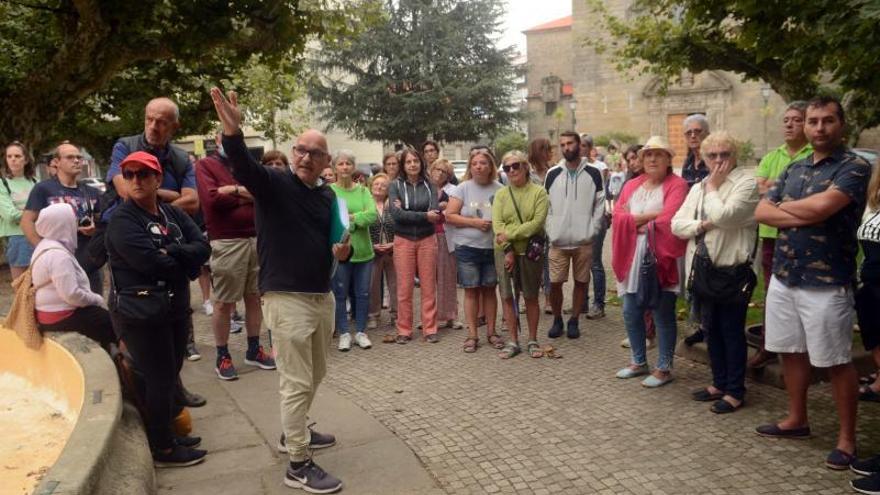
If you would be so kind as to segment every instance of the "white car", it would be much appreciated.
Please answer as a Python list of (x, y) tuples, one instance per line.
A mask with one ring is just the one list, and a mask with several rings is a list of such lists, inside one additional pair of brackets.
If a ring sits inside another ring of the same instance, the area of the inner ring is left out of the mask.
[(467, 160), (450, 160), (452, 165), (456, 176), (461, 181), (467, 169), (467, 164), (468, 164)]

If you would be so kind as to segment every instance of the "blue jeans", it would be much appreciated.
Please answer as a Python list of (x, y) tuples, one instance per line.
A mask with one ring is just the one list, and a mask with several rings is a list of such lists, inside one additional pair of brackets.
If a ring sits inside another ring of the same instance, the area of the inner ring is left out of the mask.
[[(591, 277), (593, 282), (594, 296), (593, 306), (596, 308), (604, 309), (605, 305), (606, 287), (606, 275), (604, 267), (602, 255), (604, 242), (607, 231), (607, 222), (603, 219), (601, 227), (597, 232), (593, 239), (593, 254), (591, 270)], [(584, 307), (589, 309), (589, 295), (587, 294), (584, 300)]]
[[(658, 362), (656, 368), (662, 371), (669, 371), (672, 367), (677, 334), (677, 325), (675, 313), (675, 306), (677, 297), (675, 293), (665, 290), (661, 292), (659, 306), (652, 311), (657, 331), (658, 345)], [(638, 306), (636, 302), (636, 293), (627, 293), (622, 296), (623, 302), (623, 317), (632, 352), (632, 363), (636, 365), (647, 365), (646, 346), (646, 330), (644, 316), (646, 308)]]
[(738, 400), (743, 400), (745, 392), (745, 381), (747, 354), (746, 341), (744, 332), (748, 303), (728, 304), (720, 304), (707, 301), (701, 301), (701, 326), (706, 332), (707, 341), (713, 378), (713, 386)]
[(339, 263), (332, 280), (332, 287), (336, 303), (335, 308), (335, 327), (337, 333), (348, 333), (346, 302), (350, 288), (354, 292), (354, 309), (355, 327), (357, 332), (362, 332), (366, 330), (369, 305), (369, 293), (372, 270), (372, 261), (360, 263)]

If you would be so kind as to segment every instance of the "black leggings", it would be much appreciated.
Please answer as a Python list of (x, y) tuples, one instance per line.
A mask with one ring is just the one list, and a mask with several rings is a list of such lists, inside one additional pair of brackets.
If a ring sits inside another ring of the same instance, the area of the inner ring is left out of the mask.
[(189, 317), (185, 316), (156, 323), (128, 319), (112, 312), (113, 323), (133, 360), (136, 369), (142, 373), (145, 387), (144, 401), (147, 416), (144, 420), (147, 428), (147, 436), (152, 450), (168, 449), (174, 446), (172, 424), (175, 409), (173, 397), (177, 386), (179, 371), (183, 364), (189, 327)]
[(116, 343), (117, 339), (113, 329), (109, 312), (100, 306), (78, 307), (71, 316), (53, 324), (40, 324), (39, 329), (43, 332), (77, 332), (99, 343), (107, 352), (111, 343)]

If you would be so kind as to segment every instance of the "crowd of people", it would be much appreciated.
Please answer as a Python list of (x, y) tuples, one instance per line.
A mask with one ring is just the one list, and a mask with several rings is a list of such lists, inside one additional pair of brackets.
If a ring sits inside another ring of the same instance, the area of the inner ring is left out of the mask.
[[(104, 195), (76, 181), (83, 165), (80, 148), (66, 141), (52, 151), (53, 177), (37, 183), (28, 147), (15, 141), (5, 148), (0, 206), (0, 234), (6, 238), (6, 258), (14, 278), (30, 268), (36, 290), (36, 319), (43, 332), (78, 331), (110, 351), (121, 348), (140, 378), (141, 409), (156, 466), (189, 466), (205, 459), (199, 437), (181, 434), (172, 426), (184, 407), (204, 406), (204, 399), (186, 390), (178, 376), (186, 356), (195, 357), (189, 283), (199, 278), (209, 299), (218, 379), (239, 378), (227, 343), (238, 302), (243, 304), (247, 346), (243, 363), (279, 373), (283, 432), (278, 448), (291, 456), (284, 484), (323, 494), (339, 490), (343, 483), (312, 462), (310, 450), (335, 445), (335, 436), (313, 430), (305, 417), (326, 370), (326, 353), (335, 335), (338, 351), (372, 348), (369, 330), (393, 324), (396, 344), (409, 344), (418, 329), (425, 343), (438, 343), (441, 328), (467, 328), (461, 350), (474, 354), (481, 346), (481, 332), (501, 359), (544, 356), (538, 329), (541, 304), (552, 319), (546, 338), (580, 338), (580, 316), (604, 318), (606, 274), (601, 255), (606, 232), (611, 229), (611, 266), (622, 310), (630, 362), (616, 373), (617, 379), (641, 378), (641, 386), (657, 389), (671, 382), (677, 334), (676, 302), (684, 297), (699, 329), (684, 340), (690, 345), (706, 339), (711, 363), (711, 384), (692, 392), (693, 400), (710, 402), (714, 414), (734, 413), (746, 404), (745, 372), (781, 358), (790, 405), (785, 419), (755, 429), (766, 437), (803, 438), (810, 435), (806, 404), (811, 366), (828, 368), (840, 423), (838, 441), (824, 462), (830, 469), (850, 469), (865, 476), (851, 483), (865, 493), (880, 493), (880, 457), (856, 459), (856, 400), (880, 401), (880, 377), (873, 377), (860, 388), (851, 355), (853, 325), (857, 318), (864, 344), (880, 366), (878, 326), (880, 294), (880, 174), (844, 146), (845, 116), (840, 102), (827, 96), (788, 105), (783, 122), (785, 143), (762, 159), (756, 174), (740, 166), (738, 141), (726, 131), (711, 132), (705, 115), (691, 115), (683, 122), (688, 150), (680, 176), (673, 170), (674, 150), (660, 135), (601, 157), (590, 136), (569, 131), (559, 134), (559, 162), (553, 164), (553, 143), (543, 137), (498, 158), (486, 145), (471, 148), (464, 177), (459, 178), (435, 141), (387, 154), (374, 175), (362, 172), (352, 151), (329, 152), (325, 136), (314, 129), (300, 134), (289, 157), (273, 150), (256, 162), (244, 143), (237, 97), (214, 89), (210, 92), (222, 126), (216, 136), (216, 152), (194, 162), (171, 140), (180, 123), (176, 104), (158, 97), (146, 105), (144, 133), (118, 139), (113, 149)], [(749, 360), (744, 330), (747, 310), (757, 281), (756, 265), (762, 266), (766, 300), (762, 349)], [(264, 323), (274, 338), (271, 352), (260, 343)], [(563, 284), (572, 280), (571, 308), (563, 308)], [(651, 368), (646, 351), (657, 346), (657, 362)], [(102, 277), (104, 264), (111, 282), (106, 298)], [(521, 347), (520, 313), (524, 313), (527, 327)], [(859, 271), (855, 265), (859, 244), (865, 256)], [(463, 315), (458, 305), (457, 288), (464, 291)]]

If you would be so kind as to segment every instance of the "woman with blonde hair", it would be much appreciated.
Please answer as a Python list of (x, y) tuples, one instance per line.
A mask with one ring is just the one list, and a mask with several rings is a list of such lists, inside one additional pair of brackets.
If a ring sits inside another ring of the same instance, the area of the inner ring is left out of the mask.
[(494, 236), (492, 230), (492, 205), (495, 194), (502, 186), (497, 180), (498, 173), (494, 158), (488, 150), (479, 148), (472, 150), (463, 180), (450, 196), (446, 217), (449, 223), (457, 227), (455, 238), (455, 253), (458, 269), (458, 281), (465, 290), (465, 312), (468, 325), (468, 334), (463, 347), (464, 352), (471, 353), (476, 351), (479, 339), (477, 334), (479, 302), (482, 302), (487, 324), (487, 341), (498, 350), (503, 346), (503, 340), (495, 332), (497, 305), (495, 290), (497, 283), (494, 256)]
[[(437, 310), (438, 328), (447, 328), (460, 329), (464, 327), (458, 320), (456, 261), (454, 257), (454, 239), (455, 227), (444, 222), (435, 224), (438, 248), (437, 269)], [(429, 176), (438, 192), (438, 206), (442, 212), (447, 210), (450, 194), (457, 188), (450, 181), (454, 174), (454, 169), (449, 161), (441, 158), (434, 161), (429, 167)]]
[(508, 178), (509, 184), (497, 191), (493, 207), (493, 228), (495, 236), (495, 263), (499, 281), (499, 288), (510, 337), (499, 357), (506, 360), (520, 353), (518, 337), (519, 316), (515, 306), (515, 298), (521, 292), (525, 301), (529, 338), (526, 350), (531, 357), (538, 358), (544, 356), (537, 339), (539, 313), (538, 298), (540, 291), (543, 252), (528, 252), (532, 238), (544, 238), (544, 226), (549, 206), (548, 194), (543, 187), (531, 181), (528, 161), (523, 153), (511, 150), (502, 159), (502, 169)]
[(354, 313), (355, 329), (354, 341), (361, 349), (369, 349), (372, 344), (366, 334), (369, 303), (369, 294), (374, 254), (368, 227), (376, 221), (377, 215), (375, 202), (370, 193), (364, 186), (356, 182), (353, 176), (356, 169), (356, 160), (353, 154), (346, 150), (339, 150), (333, 160), (332, 164), (338, 180), (330, 186), (337, 198), (345, 201), (349, 216), (349, 230), (352, 248), (356, 252), (348, 261), (339, 263), (331, 281), (336, 303), (335, 314), (335, 330), (339, 337), (337, 349), (344, 352), (351, 350), (352, 337), (349, 332), (346, 306), (350, 293), (353, 292), (352, 304)]
[[(700, 153), (709, 169), (709, 176), (691, 188), (684, 203), (672, 219), (672, 232), (680, 238), (688, 240), (685, 274), (689, 274), (689, 288), (700, 305), (701, 327), (706, 331), (713, 380), (711, 385), (692, 392), (692, 399), (699, 401), (714, 401), (710, 411), (718, 414), (734, 412), (744, 404), (747, 351), (744, 329), (748, 304), (757, 278), (752, 268), (757, 244), (757, 225), (753, 216), (759, 199), (757, 184), (754, 174), (737, 167), (737, 150), (735, 140), (727, 133), (722, 131), (710, 134), (702, 143)], [(716, 283), (707, 288), (705, 281), (713, 277)]]

